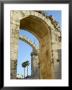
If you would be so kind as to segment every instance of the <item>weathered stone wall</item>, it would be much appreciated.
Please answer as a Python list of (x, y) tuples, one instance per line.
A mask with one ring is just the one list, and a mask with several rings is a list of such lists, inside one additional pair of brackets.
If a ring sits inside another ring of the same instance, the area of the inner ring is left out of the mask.
[[(60, 69), (60, 65), (58, 61), (57, 63), (58, 58), (58, 54), (57, 50), (60, 49), (61, 49), (61, 41), (58, 40), (58, 39), (61, 35), (61, 33), (60, 33), (58, 25), (56, 25), (54, 21), (51, 17), (47, 17), (43, 15), (40, 13), (33, 11), (27, 11), (23, 10), (25, 11), (20, 10), (22, 11), (16, 10), (18, 11), (11, 11), (11, 15), (10, 22), (11, 25), (10, 34), (11, 37), (10, 38), (11, 43), (10, 41), (10, 52), (11, 68), (11, 75), (15, 77), (13, 77), (11, 78), (16, 78), (15, 75), (16, 77), (16, 67), (13, 62), (17, 61), (18, 55), (17, 57), (18, 53), (18, 46), (19, 32), (20, 28), (24, 28), (25, 27), (30, 30), (27, 31), (34, 33), (33, 34), (37, 36), (40, 42), (40, 51), (39, 55), (40, 67), (40, 79), (46, 79), (59, 78), (61, 77), (57, 77), (61, 74)], [(59, 67), (58, 71), (56, 68), (58, 68)], [(21, 23), (21, 27), (20, 25)]]
[(56, 79), (61, 79), (61, 39), (60, 41), (61, 37), (61, 32), (56, 30), (54, 32), (53, 29), (51, 35), (52, 33), (52, 53), (53, 67), (54, 68), (53, 71), (54, 75), (53, 73), (54, 76), (52, 76)]
[(13, 20), (14, 14), (13, 16), (13, 12), (11, 12), (10, 15), (11, 15), (10, 20), (10, 61), (11, 65), (10, 63), (11, 66), (10, 71), (11, 77), (12, 79), (16, 79), (16, 76), (17, 66), (18, 52), (18, 46), (19, 32), (19, 23)]

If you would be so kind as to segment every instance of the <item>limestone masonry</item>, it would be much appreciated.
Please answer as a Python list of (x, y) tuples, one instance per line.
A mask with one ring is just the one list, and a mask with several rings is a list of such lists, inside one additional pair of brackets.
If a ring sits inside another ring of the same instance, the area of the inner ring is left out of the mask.
[[(32, 46), (33, 50), (33, 52), (31, 54), (32, 70), (32, 78), (35, 79), (60, 79), (61, 77), (61, 29), (59, 25), (55, 20), (53, 16), (47, 16), (41, 11), (31, 11), (25, 10), (27, 11), (23, 10), (12, 10), (10, 13), (10, 62), (11, 68), (10, 72), (11, 76), (11, 79), (16, 79), (17, 66), (18, 50), (18, 41), (19, 39), (23, 40), (27, 43)], [(24, 37), (19, 36), (19, 31), (20, 29), (24, 29), (25, 27), (27, 31), (32, 33), (32, 34), (36, 36), (40, 43), (40, 44), (39, 48), (34, 45), (31, 41), (29, 41)]]

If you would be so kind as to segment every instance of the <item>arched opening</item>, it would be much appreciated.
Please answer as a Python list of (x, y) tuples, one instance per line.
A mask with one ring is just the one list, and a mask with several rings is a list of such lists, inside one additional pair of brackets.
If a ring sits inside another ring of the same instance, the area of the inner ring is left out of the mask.
[(27, 17), (22, 19), (21, 21), (20, 19), (20, 29), (24, 29), (27, 30), (33, 34), (37, 37), (40, 43), (40, 49), (39, 56), (39, 60), (40, 64), (39, 62), (40, 66), (40, 79), (51, 79), (52, 77), (51, 62), (51, 33), (49, 29), (48, 24), (40, 18), (32, 15), (31, 15)]
[[(17, 78), (20, 79), (33, 79), (37, 78), (38, 80), (39, 76), (39, 65), (38, 67), (39, 64), (35, 62), (37, 61), (38, 63), (37, 55), (33, 54), (38, 52), (35, 52), (38, 51), (39, 51), (39, 42), (35, 36), (31, 33), (27, 31), (24, 29), (20, 29), (19, 34), (20, 39), (19, 37), (18, 50), (18, 55), (17, 70)], [(28, 69), (27, 66), (23, 67), (22, 68), (22, 64), (26, 62), (27, 60), (29, 62)], [(34, 52), (35, 49), (37, 51)], [(36, 64), (37, 67), (35, 67)], [(34, 48), (33, 46), (34, 44)], [(22, 37), (24, 38), (21, 38)]]
[[(57, 75), (58, 70), (55, 71), (54, 66), (54, 62), (55, 60), (59, 61), (57, 56), (59, 56), (55, 53), (57, 53), (57, 48), (58, 49), (61, 49), (61, 42), (59, 39), (60, 42), (56, 41), (54, 37), (61, 37), (61, 32), (59, 31), (60, 29), (59, 25), (57, 23), (53, 18), (52, 16), (47, 16), (43, 15), (42, 11), (38, 12), (39, 11), (31, 11), (33, 10), (29, 11), (30, 10), (26, 11), (20, 10), (22, 11), (12, 11), (11, 20), (13, 22), (9, 22), (11, 23), (11, 31), (10, 29), (11, 37), (11, 43), (10, 41), (11, 45), (11, 58), (10, 56), (11, 60), (11, 78), (14, 79), (16, 78), (16, 69), (17, 71), (16, 67), (17, 63), (18, 47), (18, 41), (19, 39), (23, 40), (23, 37), (20, 37), (19, 34), (19, 30), (22, 29), (22, 32), (24, 30), (29, 32), (33, 34), (38, 40), (40, 45), (38, 46), (40, 46), (39, 49), (38, 58), (39, 56), (40, 74), (40, 79), (53, 79), (54, 74), (53, 76), (53, 74), (56, 72)], [(34, 49), (36, 49), (34, 45), (30, 44)], [(27, 40), (26, 43), (29, 43)], [(58, 51), (59, 52), (61, 50)], [(32, 53), (31, 55), (33, 55)], [(54, 56), (55, 54), (55, 58)]]

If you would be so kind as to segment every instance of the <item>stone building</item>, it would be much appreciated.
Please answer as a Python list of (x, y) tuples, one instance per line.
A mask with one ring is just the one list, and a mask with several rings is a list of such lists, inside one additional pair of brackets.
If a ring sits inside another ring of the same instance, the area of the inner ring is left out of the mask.
[[(32, 74), (35, 79), (60, 79), (61, 77), (61, 29), (59, 25), (55, 20), (53, 16), (49, 16), (43, 15), (45, 14), (39, 11), (21, 10), (11, 10), (10, 15), (10, 57), (11, 71), (10, 69), (11, 73), (10, 72), (11, 76), (11, 79), (16, 79), (17, 62), (18, 54), (18, 46), (19, 34), (19, 30), (22, 29), (27, 28), (25, 29), (29, 31), (27, 32), (31, 32), (34, 36), (35, 35), (39, 41), (40, 45), (39, 51), (38, 55), (36, 52), (32, 52), (31, 54), (32, 58), (32, 60), (35, 60), (32, 62), (33, 66), (32, 64), (33, 69), (32, 70)], [(37, 64), (33, 64), (33, 62), (36, 63), (38, 63), (38, 66)], [(35, 61), (38, 60), (39, 60), (39, 63)], [(35, 76), (36, 75), (38, 76)]]

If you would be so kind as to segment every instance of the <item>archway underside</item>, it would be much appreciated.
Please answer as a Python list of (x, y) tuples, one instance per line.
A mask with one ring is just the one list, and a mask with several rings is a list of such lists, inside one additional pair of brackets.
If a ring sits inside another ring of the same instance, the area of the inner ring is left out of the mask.
[(29, 31), (34, 33), (41, 39), (48, 33), (48, 29), (47, 31), (48, 27), (44, 21), (39, 18), (35, 16), (30, 15), (29, 17), (25, 18), (20, 21), (20, 28), (22, 29), (23, 28), (27, 28), (28, 30)]
[(48, 30), (48, 25), (41, 19), (35, 16), (30, 15), (30, 16), (27, 17), (22, 19), (20, 22), (20, 29), (24, 29), (24, 28), (28, 30), (28, 31), (32, 33), (36, 36), (37, 36), (37, 37), (40, 42), (40, 50), (39, 57), (40, 71), (40, 79), (52, 79), (52, 71), (51, 66), (52, 68), (51, 63), (51, 36), (49, 28)]

